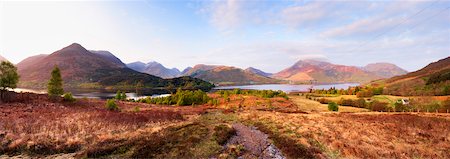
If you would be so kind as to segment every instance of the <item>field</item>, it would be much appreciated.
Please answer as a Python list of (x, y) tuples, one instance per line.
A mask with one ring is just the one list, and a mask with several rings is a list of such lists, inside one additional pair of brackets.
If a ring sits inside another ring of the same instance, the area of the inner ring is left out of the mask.
[(223, 95), (212, 93), (208, 95), (214, 101), (207, 104), (190, 106), (176, 106), (117, 101), (120, 111), (110, 111), (105, 108), (105, 101), (92, 99), (78, 99), (75, 103), (61, 102), (53, 102), (46, 100), (33, 100), (22, 102), (0, 103), (0, 158), (11, 156), (21, 157), (78, 158), (106, 157), (125, 158), (238, 158), (236, 157), (253, 158), (272, 156), (283, 156), (289, 158), (450, 158), (450, 114), (440, 113), (392, 113), (370, 112), (368, 109), (340, 106), (338, 112), (328, 112), (326, 104), (307, 99), (303, 96), (275, 97), (266, 97), (250, 94), (237, 94)]

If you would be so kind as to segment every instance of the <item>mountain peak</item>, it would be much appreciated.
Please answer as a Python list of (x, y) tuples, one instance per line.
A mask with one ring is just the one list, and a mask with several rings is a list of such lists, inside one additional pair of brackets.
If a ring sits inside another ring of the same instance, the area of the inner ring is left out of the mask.
[(68, 48), (84, 48), (84, 47), (77, 43), (73, 43), (70, 45), (66, 47)]

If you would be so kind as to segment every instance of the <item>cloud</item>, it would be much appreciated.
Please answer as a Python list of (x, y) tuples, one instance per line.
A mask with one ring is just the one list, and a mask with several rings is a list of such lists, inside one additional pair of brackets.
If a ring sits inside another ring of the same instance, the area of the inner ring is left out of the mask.
[(303, 25), (307, 25), (311, 23), (319, 21), (323, 19), (328, 16), (327, 12), (326, 11), (328, 2), (313, 2), (315, 3), (311, 3), (303, 5), (299, 5), (291, 6), (284, 8), (281, 12), (282, 23), (289, 26), (290, 27), (295, 28), (299, 27)]

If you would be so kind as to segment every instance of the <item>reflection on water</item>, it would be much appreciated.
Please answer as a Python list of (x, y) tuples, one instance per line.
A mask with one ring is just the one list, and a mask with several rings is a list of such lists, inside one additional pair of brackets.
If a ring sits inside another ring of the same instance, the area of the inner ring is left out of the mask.
[(234, 89), (238, 88), (239, 89), (260, 90), (279, 90), (283, 91), (287, 93), (292, 92), (305, 92), (310, 90), (308, 89), (329, 89), (333, 87), (337, 89), (346, 89), (351, 86), (357, 86), (360, 84), (358, 83), (343, 83), (339, 84), (331, 84), (311, 85), (297, 85), (277, 84), (256, 85), (252, 85), (232, 86), (227, 86), (217, 87), (213, 89), (219, 90)]

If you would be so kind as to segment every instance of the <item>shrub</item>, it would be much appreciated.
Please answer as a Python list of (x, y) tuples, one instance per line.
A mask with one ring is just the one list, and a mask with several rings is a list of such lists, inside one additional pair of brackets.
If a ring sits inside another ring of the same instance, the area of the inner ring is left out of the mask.
[(352, 105), (355, 107), (361, 108), (365, 108), (367, 105), (365, 99), (361, 98), (356, 99), (358, 100), (354, 100)]
[(369, 90), (363, 90), (365, 91), (360, 91), (357, 93), (356, 94), (357, 97), (359, 98), (372, 97), (373, 96), (373, 92)]
[(329, 104), (328, 102), (328, 110), (331, 111), (338, 111), (339, 107), (337, 106), (339, 105), (334, 102), (330, 102)]
[(353, 106), (353, 100), (349, 99), (345, 99), (341, 98), (340, 102), (339, 100), (340, 105), (345, 106)]
[(408, 107), (400, 102), (396, 102), (394, 105), (394, 108), (396, 112), (409, 111)]
[(320, 102), (322, 104), (326, 104), (330, 103), (330, 101), (324, 98), (321, 98), (317, 101)]
[(375, 100), (371, 102), (370, 105), (370, 110), (375, 111), (386, 111), (387, 109), (387, 107), (388, 103), (380, 102), (376, 100)]
[(108, 110), (115, 111), (119, 111), (119, 108), (117, 104), (116, 104), (114, 99), (108, 99), (106, 103), (106, 107)]
[(444, 101), (442, 101), (441, 106), (443, 109), (448, 110), (450, 111), (450, 98), (448, 98)]
[(125, 92), (121, 92), (120, 90), (118, 91), (117, 92), (115, 98), (117, 100), (122, 100), (122, 101), (126, 100), (127, 97)]
[(70, 102), (74, 102), (77, 100), (73, 97), (72, 93), (68, 92), (70, 93), (65, 93), (63, 97), (64, 99), (64, 101)]
[(195, 105), (209, 103), (207, 102), (211, 100), (210, 99), (206, 93), (200, 90), (194, 91), (187, 90), (183, 90), (179, 89), (176, 93), (171, 95), (171, 96), (166, 97), (154, 98), (149, 97), (145, 99), (139, 101), (151, 104), (160, 104), (173, 105), (175, 104), (179, 106)]

